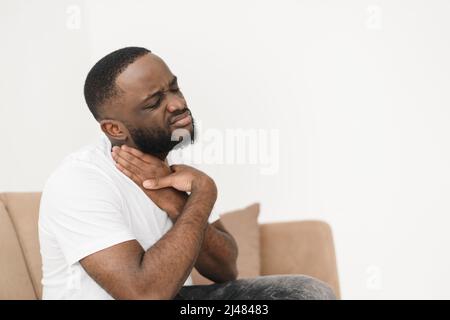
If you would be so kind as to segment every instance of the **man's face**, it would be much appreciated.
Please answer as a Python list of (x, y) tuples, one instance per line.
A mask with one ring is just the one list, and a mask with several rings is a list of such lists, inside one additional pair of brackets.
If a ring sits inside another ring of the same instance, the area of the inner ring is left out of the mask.
[(156, 155), (167, 153), (177, 145), (182, 137), (183, 145), (187, 140), (193, 142), (194, 136), (194, 125), (192, 115), (178, 86), (177, 79), (162, 60), (154, 54), (149, 53), (139, 58), (127, 67), (116, 79), (116, 85), (120, 91), (116, 101), (112, 103), (110, 111), (115, 119), (122, 122), (128, 130), (130, 141), (129, 145), (136, 147), (145, 153)]

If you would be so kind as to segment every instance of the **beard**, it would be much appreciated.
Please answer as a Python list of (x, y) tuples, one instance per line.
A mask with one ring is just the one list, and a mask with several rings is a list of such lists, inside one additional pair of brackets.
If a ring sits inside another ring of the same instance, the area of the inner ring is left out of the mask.
[(174, 149), (183, 148), (183, 147), (194, 143), (195, 139), (195, 127), (194, 120), (192, 117), (192, 127), (190, 131), (184, 128), (180, 128), (176, 129), (171, 132), (169, 128), (166, 129), (162, 128), (138, 128), (131, 125), (126, 125), (137, 148), (144, 153), (152, 155), (155, 155), (167, 153)]

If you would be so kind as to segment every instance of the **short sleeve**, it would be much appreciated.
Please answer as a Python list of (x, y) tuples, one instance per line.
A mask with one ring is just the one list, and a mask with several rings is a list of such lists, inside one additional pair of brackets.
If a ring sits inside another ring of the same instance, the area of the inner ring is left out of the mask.
[(60, 248), (68, 263), (70, 265), (93, 253), (125, 241), (136, 239), (127, 225), (122, 213), (122, 201), (119, 192), (108, 178), (100, 170), (86, 165), (85, 166), (77, 165), (71, 165), (61, 169), (46, 185), (43, 194), (43, 201), (45, 202), (41, 208), (41, 212), (44, 216), (43, 221), (48, 224), (48, 228), (52, 231)]

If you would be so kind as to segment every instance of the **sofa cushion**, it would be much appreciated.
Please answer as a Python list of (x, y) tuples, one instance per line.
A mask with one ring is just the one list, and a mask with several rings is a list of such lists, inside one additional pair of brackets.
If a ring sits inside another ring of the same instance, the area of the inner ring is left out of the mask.
[(42, 273), (42, 262), (39, 247), (38, 228), (39, 206), (41, 194), (39, 191), (34, 193), (3, 193), (3, 200), (6, 208), (10, 216), (18, 238), (32, 281), (36, 293), (38, 298), (41, 299), (42, 293), (42, 287), (41, 283)]
[(285, 222), (260, 224), (261, 248), (261, 275), (286, 274), (302, 274), (314, 277), (327, 283), (332, 287), (336, 296), (340, 298), (340, 293), (333, 239), (331, 228), (328, 224), (322, 221), (291, 221)]
[[(260, 275), (260, 241), (258, 221), (259, 211), (259, 204), (255, 203), (243, 209), (233, 211), (221, 215), (221, 220), (225, 227), (233, 236), (237, 243), (239, 252), (238, 253), (237, 265), (238, 271), (238, 278), (252, 278)], [(194, 285), (211, 284), (213, 282), (199, 274), (194, 268), (192, 272), (192, 277)]]
[(1, 201), (0, 202), (0, 299), (31, 299), (33, 300), (37, 298), (31, 280), (18, 239), (9, 215)]

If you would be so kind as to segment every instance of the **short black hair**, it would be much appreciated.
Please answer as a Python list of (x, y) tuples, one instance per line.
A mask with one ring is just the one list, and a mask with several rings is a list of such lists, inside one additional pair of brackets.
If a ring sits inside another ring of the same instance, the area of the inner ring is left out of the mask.
[(97, 121), (101, 120), (102, 118), (101, 106), (111, 98), (118, 94), (115, 81), (118, 75), (125, 70), (128, 65), (132, 63), (138, 58), (146, 54), (151, 53), (151, 51), (142, 47), (126, 47), (112, 52), (101, 59), (91, 68), (86, 78), (84, 86), (84, 96), (87, 104), (91, 112)]

